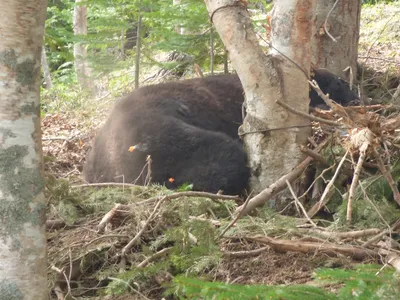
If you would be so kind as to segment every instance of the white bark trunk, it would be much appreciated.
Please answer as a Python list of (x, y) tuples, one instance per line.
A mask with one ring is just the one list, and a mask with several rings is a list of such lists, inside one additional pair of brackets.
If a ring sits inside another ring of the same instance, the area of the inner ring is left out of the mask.
[[(87, 51), (86, 47), (82, 42), (74, 43), (74, 51), (75, 69), (77, 76), (78, 82), (82, 89), (87, 90), (85, 91), (93, 92), (93, 85), (91, 79), (91, 71), (87, 59)], [(74, 9), (73, 22), (74, 35), (87, 35), (87, 7), (83, 5), (78, 5), (84, 0), (75, 0), (75, 5)]]
[[(228, 0), (213, 1), (205, 0), (209, 12), (213, 19), (216, 28), (224, 44), (229, 52), (232, 63), (240, 78), (246, 94), (247, 114), (239, 131), (243, 136), (249, 158), (249, 162), (252, 172), (250, 183), (251, 189), (258, 193), (293, 168), (303, 156), (299, 148), (307, 139), (309, 129), (299, 128), (298, 125), (309, 125), (309, 121), (290, 113), (274, 102), (280, 100), (303, 112), (308, 111), (308, 87), (306, 75), (292, 63), (275, 52), (267, 57), (260, 48), (248, 14), (245, 8), (241, 6), (232, 6), (232, 1)], [(299, 65), (307, 74), (310, 66), (309, 41), (311, 34), (311, 23), (314, 4), (314, 0), (286, 0), (275, 3), (276, 13), (273, 20), (273, 44), (277, 49)]]
[(40, 82), (40, 61), (44, 31), (44, 25), (47, 4), (47, 0), (1, 0), (0, 5), (0, 32), (1, 36), (0, 51), (0, 208), (0, 299), (48, 299), (46, 270), (45, 201), (43, 193), (43, 181), (42, 172), (39, 92)]
[(357, 74), (357, 63), (360, 19), (361, 9), (361, 0), (341, 0), (337, 2), (336, 0), (318, 0), (316, 7), (316, 18), (314, 24), (312, 45), (313, 55), (312, 65), (317, 68), (326, 68), (340, 76), (347, 74), (342, 71), (350, 66), (353, 74)]
[(43, 71), (43, 74), (46, 85), (46, 89), (52, 89), (52, 84), (51, 75), (47, 61), (47, 60), (45, 48), (43, 45), (42, 49), (41, 58), (41, 63)]

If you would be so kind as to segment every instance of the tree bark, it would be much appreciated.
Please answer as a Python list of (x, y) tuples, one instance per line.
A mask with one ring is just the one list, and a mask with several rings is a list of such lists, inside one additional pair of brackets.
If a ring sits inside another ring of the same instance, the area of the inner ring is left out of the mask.
[(46, 52), (44, 45), (42, 48), (41, 59), (41, 63), (43, 71), (44, 78), (46, 85), (46, 89), (50, 89), (53, 87), (52, 84), (51, 75), (47, 61)]
[[(77, 75), (77, 79), (79, 84), (82, 89), (87, 91), (91, 93), (94, 92), (94, 87), (91, 80), (91, 71), (87, 59), (87, 50), (85, 45), (81, 42), (76, 42), (74, 45), (74, 50), (75, 70)], [(79, 4), (84, 0), (75, 0), (75, 4), (74, 11), (73, 20), (74, 36), (82, 35), (80, 36), (87, 35), (87, 7)]]
[(139, 82), (140, 64), (141, 44), (141, 33), (142, 21), (141, 8), (139, 8), (139, 13), (137, 27), (136, 46), (136, 52), (135, 71), (135, 87), (136, 89), (139, 88)]
[(46, 204), (43, 192), (44, 183), (42, 173), (40, 115), (39, 93), (40, 89), (40, 64), (47, 4), (47, 0), (1, 0), (0, 5), (0, 32), (1, 36), (0, 51), (0, 193), (0, 299), (48, 299), (46, 268), (46, 257), (45, 212)]
[(217, 1), (205, 0), (209, 13), (222, 40), (230, 55), (231, 61), (239, 76), (245, 91), (246, 99), (246, 115), (239, 132), (243, 139), (248, 153), (249, 163), (252, 173), (250, 180), (251, 190), (258, 193), (294, 168), (303, 156), (300, 150), (300, 145), (305, 143), (310, 130), (301, 126), (307, 126), (311, 123), (304, 118), (293, 114), (276, 104), (276, 99), (284, 102), (296, 109), (304, 112), (308, 112), (308, 88), (307, 77), (310, 66), (309, 44), (311, 36), (311, 22), (315, 4), (315, 0), (290, 0), (275, 3), (275, 13), (272, 20), (272, 44), (280, 52), (274, 51), (266, 57), (261, 49), (253, 29), (247, 10), (241, 5), (232, 5), (232, 1), (226, 0)]
[(361, 0), (319, 0), (316, 6), (316, 18), (314, 23), (312, 45), (313, 56), (312, 63), (316, 68), (326, 68), (340, 76), (346, 75), (347, 79), (349, 74), (342, 71), (351, 66), (352, 74), (357, 74), (357, 65), (359, 32), (361, 8)]

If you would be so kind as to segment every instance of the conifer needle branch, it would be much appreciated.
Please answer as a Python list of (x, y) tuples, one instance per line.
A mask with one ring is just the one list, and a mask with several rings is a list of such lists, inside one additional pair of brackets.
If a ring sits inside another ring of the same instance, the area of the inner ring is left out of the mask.
[(378, 164), (379, 169), (387, 181), (392, 190), (394, 199), (400, 206), (400, 194), (396, 184), (393, 179), (393, 178), (388, 170), (385, 166), (383, 161), (380, 155), (374, 147), (373, 152), (374, 156)]
[(359, 150), (360, 154), (354, 173), (354, 174), (351, 185), (349, 191), (347, 210), (346, 220), (349, 226), (352, 220), (352, 205), (354, 198), (355, 190), (357, 186), (363, 163), (365, 159), (367, 150), (369, 145), (369, 141), (365, 141), (361, 146)]

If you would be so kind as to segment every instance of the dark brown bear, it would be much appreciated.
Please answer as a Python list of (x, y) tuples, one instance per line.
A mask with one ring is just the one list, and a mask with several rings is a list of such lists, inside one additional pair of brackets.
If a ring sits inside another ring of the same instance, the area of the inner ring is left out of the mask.
[[(152, 160), (151, 171), (152, 182), (164, 184), (171, 189), (186, 183), (192, 183), (194, 190), (213, 192), (222, 190), (227, 194), (238, 194), (246, 188), (250, 172), (247, 166), (247, 157), (237, 133), (242, 120), (243, 89), (237, 75), (220, 75), (167, 83), (143, 87), (133, 92), (116, 103), (108, 119), (95, 138), (92, 149), (88, 156), (84, 170), (84, 177), (87, 182), (119, 182), (143, 184), (147, 171), (142, 172), (147, 156), (150, 155)], [(347, 84), (338, 86), (339, 78), (324, 71), (315, 76), (323, 92), (328, 93), (332, 99), (344, 105), (357, 98)], [(311, 105), (315, 106), (323, 102), (318, 96), (311, 93)]]

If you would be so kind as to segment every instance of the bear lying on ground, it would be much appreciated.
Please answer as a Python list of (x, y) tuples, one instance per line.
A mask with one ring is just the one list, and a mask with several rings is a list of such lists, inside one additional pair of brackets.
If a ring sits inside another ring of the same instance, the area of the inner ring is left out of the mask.
[[(244, 99), (242, 86), (237, 75), (219, 75), (166, 83), (143, 87), (134, 91), (116, 103), (109, 117), (96, 136), (84, 167), (84, 178), (88, 183), (119, 182), (143, 184), (148, 171), (145, 167), (147, 155), (151, 157), (151, 179), (170, 188), (175, 188), (185, 183), (193, 183), (193, 190), (215, 192), (223, 190), (225, 194), (238, 194), (246, 188), (250, 173), (247, 163), (247, 156), (238, 135), (238, 128), (242, 122), (242, 106)], [(324, 70), (317, 70), (315, 78), (324, 93), (329, 93), (330, 98), (345, 106), (357, 98), (346, 83), (336, 76)], [(314, 107), (325, 104), (316, 93), (310, 92), (310, 105)]]

